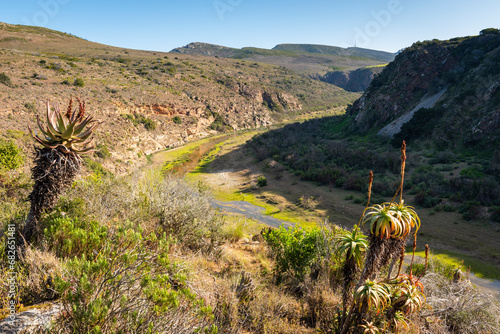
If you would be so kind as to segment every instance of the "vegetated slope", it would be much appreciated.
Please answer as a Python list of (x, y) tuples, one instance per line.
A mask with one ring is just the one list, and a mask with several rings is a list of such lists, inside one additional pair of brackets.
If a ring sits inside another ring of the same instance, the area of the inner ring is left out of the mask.
[[(381, 71), (376, 67), (394, 60), (395, 54), (381, 51), (357, 48), (344, 48), (332, 46), (307, 44), (279, 44), (270, 50), (261, 48), (247, 47), (239, 49), (199, 42), (171, 50), (175, 53), (242, 59), (286, 67), (298, 73), (306, 75), (316, 79), (330, 83), (350, 91), (361, 91), (365, 90), (372, 78)], [(347, 77), (347, 80), (334, 80), (330, 79), (334, 75)], [(351, 72), (363, 68), (362, 75), (351, 75)]]
[(500, 222), (500, 151), (498, 146), (500, 138), (500, 57), (500, 33), (494, 29), (482, 30), (480, 36), (457, 38), (447, 41), (433, 41), (418, 43), (405, 50), (376, 77), (362, 97), (349, 108), (346, 115), (294, 124), (254, 139), (251, 145), (259, 159), (272, 158), (284, 164), (302, 178), (346, 189), (365, 191), (367, 170), (372, 169), (376, 174), (373, 192), (377, 196), (389, 196), (393, 190), (397, 172), (397, 154), (386, 153), (391, 150), (389, 142), (398, 147), (405, 139), (413, 157), (408, 165), (407, 184), (408, 194), (415, 195), (412, 199), (417, 205), (447, 211), (459, 211), (465, 220), (487, 219)]
[(389, 52), (353, 47), (344, 48), (340, 47), (324, 45), (308, 44), (279, 44), (272, 49), (274, 50), (279, 50), (288, 51), (303, 52), (325, 54), (337, 55), (346, 56), (354, 56), (366, 58), (375, 60), (383, 62), (390, 62), (395, 59), (395, 54)]
[(369, 131), (378, 131), (409, 112), (426, 99), (440, 92), (444, 93), (429, 111), (417, 111), (412, 119), (399, 131), (386, 132), (399, 140), (406, 139), (411, 142), (420, 139), (430, 139), (441, 147), (478, 149), (487, 151), (491, 154), (498, 146), (500, 134), (500, 32), (495, 29), (484, 29), (479, 36), (459, 38), (443, 41), (434, 40), (416, 44), (400, 53), (371, 84), (368, 90), (349, 110), (349, 115), (353, 118), (352, 129), (361, 133)]
[[(70, 96), (78, 96), (86, 100), (89, 111), (105, 122), (97, 135), (99, 140), (111, 153), (111, 158), (122, 162), (121, 172), (138, 162), (146, 160), (146, 155), (163, 148), (178, 145), (192, 138), (203, 137), (215, 132), (266, 126), (294, 115), (348, 104), (359, 96), (330, 85), (297, 74), (285, 68), (245, 61), (123, 49), (90, 42), (71, 35), (43, 28), (12, 25), (1, 23), (0, 29), (0, 120), (3, 129), (22, 131), (26, 134), (26, 125), (34, 122), (36, 114), (40, 114), (46, 101), (66, 103)], [(108, 163), (110, 169), (116, 164)]]

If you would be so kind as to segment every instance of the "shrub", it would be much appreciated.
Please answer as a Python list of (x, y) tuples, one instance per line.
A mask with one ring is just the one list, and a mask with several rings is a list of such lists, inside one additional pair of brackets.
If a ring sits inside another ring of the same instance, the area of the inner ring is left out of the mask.
[(271, 249), (276, 261), (274, 271), (278, 283), (290, 278), (297, 281), (302, 282), (307, 274), (311, 272), (311, 266), (322, 257), (321, 250), (318, 246), (322, 237), (321, 230), (317, 228), (305, 229), (298, 227), (291, 227), (287, 230), (283, 225), (275, 229), (270, 229), (263, 231), (263, 237)]
[(141, 122), (144, 126), (146, 130), (155, 130), (157, 126), (156, 122), (153, 120), (149, 118), (145, 118), (141, 119)]
[(24, 162), (24, 156), (22, 153), (21, 149), (19, 149), (13, 141), (7, 141), (0, 140), (0, 172), (3, 170), (13, 170), (21, 166)]
[(35, 103), (31, 103), (27, 102), (29, 103), (25, 103), (24, 107), (25, 107), (27, 111), (31, 113), (35, 113), (36, 111), (36, 107)]
[(12, 87), (13, 85), (11, 80), (9, 76), (2, 72), (1, 74), (0, 72), (0, 83), (1, 83), (9, 87)]
[(122, 116), (130, 121), (136, 126), (140, 125), (138, 124), (143, 124), (146, 129), (149, 130), (155, 130), (157, 126), (156, 122), (153, 120), (149, 118), (144, 117), (143, 115), (137, 114), (132, 114), (134, 115), (128, 114), (126, 114)]
[(491, 295), (481, 292), (481, 290), (474, 288), (469, 282), (460, 280), (455, 282), (450, 282), (450, 280), (443, 276), (435, 273), (429, 273), (421, 279), (422, 283), (425, 287), (427, 300), (427, 304), (435, 310), (440, 310), (440, 316), (445, 322), (448, 328), (454, 333), (497, 333), (500, 323), (498, 315), (500, 312), (500, 308), (496, 299)]
[(81, 78), (76, 78), (74, 81), (73, 85), (77, 87), (84, 87), (85, 85), (84, 80)]
[(500, 208), (499, 206), (495, 206), (489, 209), (490, 216), (490, 220), (494, 222), (500, 222)]
[(182, 123), (182, 119), (178, 116), (174, 116), (172, 119), (172, 121), (176, 124), (180, 124)]
[(99, 158), (106, 159), (110, 157), (111, 155), (107, 147), (104, 145), (100, 143), (96, 146), (97, 149), (95, 153), (95, 155), (99, 157)]
[[(13, 300), (17, 303), (15, 308), (39, 303), (57, 298), (59, 294), (54, 289), (54, 279), (63, 274), (63, 266), (53, 253), (39, 250), (31, 247), (27, 247), (22, 257), (15, 263), (16, 283), (16, 299), (9, 298), (9, 284), (4, 284), (0, 285), (0, 316), (5, 315), (4, 311), (9, 309), (8, 301)], [(0, 263), (0, 281), (7, 283), (12, 277), (12, 271), (9, 271), (9, 265), (7, 261), (3, 261), (4, 251), (0, 245), (2, 253), (2, 261)], [(1, 244), (6, 244), (2, 238), (0, 238)]]
[(267, 178), (264, 176), (262, 175), (257, 178), (257, 186), (262, 187), (267, 186)]
[(143, 237), (140, 231), (122, 228), (103, 246), (100, 252), (88, 257), (84, 256), (67, 261), (68, 274), (56, 279), (56, 290), (60, 293), (64, 311), (58, 318), (54, 330), (66, 333), (130, 333), (132, 328), (137, 333), (158, 333), (162, 332), (179, 333), (191, 333), (196, 330), (202, 330), (211, 322), (211, 309), (205, 306), (186, 285), (186, 273), (168, 258), (169, 241), (163, 237), (159, 239), (153, 234)]
[(106, 227), (102, 226), (96, 221), (87, 221), (76, 218), (60, 217), (56, 217), (49, 220), (44, 231), (44, 235), (50, 250), (51, 250), (59, 257), (63, 258), (67, 257), (71, 258), (84, 255), (90, 256), (95, 252), (99, 251), (100, 245), (104, 243), (108, 235)]
[(470, 221), (477, 219), (478, 219), (481, 213), (481, 207), (479, 202), (477, 201), (468, 201), (462, 205), (459, 209), (459, 212), (463, 214), (462, 215), (463, 219)]
[(136, 198), (137, 206), (142, 206), (143, 214), (139, 214), (139, 219), (144, 219), (143, 213), (149, 215), (157, 219), (158, 223), (154, 228), (176, 237), (181, 240), (183, 245), (194, 250), (202, 250), (209, 253), (215, 250), (224, 237), (221, 229), (224, 222), (223, 217), (217, 213), (215, 209), (211, 206), (209, 197), (199, 187), (191, 186), (180, 180), (172, 177), (160, 178), (153, 176), (151, 179), (145, 180), (143, 185), (151, 189)]
[(215, 112), (212, 112), (213, 117), (215, 118), (214, 120), (209, 127), (210, 129), (222, 132), (230, 128), (229, 124), (226, 121), (221, 115)]
[(87, 157), (84, 157), (83, 160), (84, 161), (86, 166), (95, 174), (97, 175), (101, 175), (112, 176), (112, 173), (105, 169), (102, 165), (102, 164)]
[(322, 201), (321, 196), (314, 196), (304, 195), (299, 198), (299, 205), (308, 210), (314, 210), (321, 202)]

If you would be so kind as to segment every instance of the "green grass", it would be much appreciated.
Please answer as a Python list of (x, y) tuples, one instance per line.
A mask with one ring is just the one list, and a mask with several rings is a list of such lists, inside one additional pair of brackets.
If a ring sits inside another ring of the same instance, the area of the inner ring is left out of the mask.
[(163, 163), (163, 169), (166, 171), (171, 170), (171, 169), (188, 161), (189, 155), (198, 147), (203, 144), (208, 142), (214, 138), (214, 137), (207, 138), (189, 143), (181, 147), (167, 150), (160, 152), (156, 154), (156, 159), (160, 159)]
[(255, 194), (248, 193), (244, 193), (237, 191), (225, 191), (218, 189), (213, 191), (214, 196), (217, 200), (226, 202), (231, 201), (245, 201), (256, 206), (265, 208), (263, 214), (266, 215), (295, 224), (297, 224), (303, 227), (315, 227), (318, 225), (316, 223), (308, 221), (297, 211), (282, 210), (276, 206), (269, 203), (261, 199), (257, 198)]
[[(431, 256), (444, 264), (453, 266), (460, 269), (465, 272), (470, 266), (472, 272), (478, 277), (486, 279), (495, 279), (500, 280), (500, 268), (495, 266), (466, 255), (448, 251), (440, 251), (433, 252)], [(422, 257), (426, 257), (423, 251), (414, 253), (416, 255)], [(463, 265), (461, 264), (463, 259)]]
[(381, 67), (385, 67), (389, 64), (380, 64), (376, 65), (367, 66), (364, 68), (376, 68)]

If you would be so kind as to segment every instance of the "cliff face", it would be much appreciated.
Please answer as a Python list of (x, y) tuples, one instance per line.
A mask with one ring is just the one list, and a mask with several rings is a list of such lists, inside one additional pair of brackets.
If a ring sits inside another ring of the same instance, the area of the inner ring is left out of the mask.
[(362, 92), (366, 90), (369, 86), (371, 82), (377, 75), (381, 73), (384, 67), (382, 66), (376, 66), (374, 67), (362, 68), (352, 71), (333, 71), (329, 72), (322, 76), (316, 77), (320, 80), (334, 85), (342, 88), (348, 91), (355, 92)]
[[(428, 137), (448, 146), (481, 144), (491, 146), (500, 140), (500, 35), (497, 29), (486, 29), (478, 36), (451, 39), (447, 41), (432, 41), (417, 43), (401, 52), (372, 82), (364, 95), (349, 108), (348, 113), (352, 119), (351, 129), (357, 132), (378, 131), (383, 135), (396, 136), (404, 136), (409, 130), (410, 125), (420, 126)], [(385, 131), (392, 125), (399, 125), (401, 131)], [(413, 129), (411, 137), (415, 139), (419, 137), (419, 129)], [(422, 108), (429, 109), (433, 112), (419, 112)]]

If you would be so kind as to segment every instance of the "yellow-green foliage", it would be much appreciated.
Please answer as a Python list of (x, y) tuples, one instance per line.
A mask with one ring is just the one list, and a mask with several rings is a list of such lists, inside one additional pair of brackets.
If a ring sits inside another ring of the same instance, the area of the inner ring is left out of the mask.
[(58, 257), (65, 258), (67, 257), (72, 258), (76, 256), (89, 255), (93, 252), (98, 250), (105, 239), (108, 237), (107, 228), (103, 226), (100, 226), (99, 222), (90, 220), (79, 220), (78, 218), (60, 217), (55, 217), (47, 222), (44, 231), (44, 235), (48, 246)]
[(67, 262), (68, 274), (57, 278), (55, 284), (56, 290), (62, 295), (62, 302), (66, 313), (55, 326), (72, 332), (89, 333), (129, 332), (131, 327), (141, 333), (157, 333), (166, 332), (184, 333), (187, 329), (191, 331), (207, 326), (211, 320), (211, 308), (205, 306), (202, 300), (198, 299), (186, 284), (186, 276), (176, 263), (169, 260), (168, 253), (170, 243), (165, 235), (158, 237), (153, 233), (145, 236), (141, 230), (137, 230), (119, 227), (117, 231), (101, 245), (98, 253), (77, 257)]
[(16, 169), (24, 163), (24, 156), (21, 151), (13, 141), (8, 141), (0, 140), (0, 172), (5, 171)]

